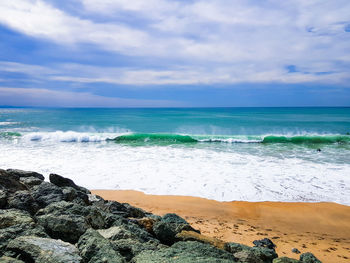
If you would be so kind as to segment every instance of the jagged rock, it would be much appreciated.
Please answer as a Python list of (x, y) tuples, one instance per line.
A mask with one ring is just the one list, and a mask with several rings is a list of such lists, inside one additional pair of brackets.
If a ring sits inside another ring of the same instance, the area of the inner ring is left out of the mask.
[(292, 253), (300, 254), (301, 252), (296, 248), (294, 248), (290, 251), (292, 251)]
[(97, 203), (101, 203), (103, 204), (105, 202), (103, 198), (97, 195), (92, 194), (88, 194), (88, 197), (89, 203), (93, 204)]
[(115, 215), (126, 217), (128, 217), (128, 215), (126, 207), (122, 204), (118, 202), (114, 201), (106, 201), (104, 202), (95, 202), (94, 205), (95, 206), (102, 210), (106, 212), (111, 213)]
[(53, 238), (58, 238), (71, 243), (76, 243), (81, 235), (87, 230), (89, 226), (86, 221), (84, 216), (85, 212), (83, 207), (75, 204), (63, 201), (54, 203), (41, 210), (37, 212), (37, 218), (38, 224), (44, 227), (47, 233)]
[(14, 208), (22, 210), (27, 211), (31, 214), (35, 214), (38, 210), (39, 206), (32, 196), (29, 191), (18, 191), (10, 195), (10, 196), (7, 201), (8, 203), (8, 207), (10, 208)]
[(32, 236), (23, 236), (15, 239), (10, 242), (7, 247), (8, 250), (12, 251), (20, 256), (20, 258), (27, 262), (46, 263), (65, 263), (69, 262), (74, 263), (81, 263), (81, 258), (78, 251), (76, 247), (68, 243), (64, 242), (60, 240), (56, 240), (47, 238), (43, 238)]
[(32, 195), (35, 200), (36, 200), (40, 207), (45, 207), (50, 204), (56, 202), (62, 201), (63, 199), (63, 194), (62, 190), (58, 187), (52, 184), (47, 182), (44, 182), (41, 184), (33, 187), (32, 191)]
[(22, 190), (27, 190), (27, 187), (23, 184), (19, 182), (19, 177), (14, 175), (10, 175), (7, 171), (0, 169), (0, 190), (5, 190), (8, 192), (14, 192)]
[(22, 177), (18, 180), (23, 184), (29, 189), (30, 189), (34, 186), (39, 185), (44, 181), (36, 177), (31, 176), (29, 177)]
[(155, 239), (147, 232), (139, 227), (133, 224), (120, 224), (122, 225), (112, 227), (107, 229), (99, 230), (97, 231), (105, 238), (114, 241), (124, 239), (132, 239), (137, 240), (141, 242), (153, 241), (157, 243)]
[(19, 260), (11, 257), (3, 256), (4, 257), (0, 257), (0, 262), (5, 263), (25, 263), (21, 260)]
[(98, 207), (103, 210), (110, 213), (127, 218), (142, 218), (146, 216), (151, 216), (151, 214), (146, 212), (142, 209), (134, 207), (127, 203), (120, 203), (116, 201), (109, 201), (101, 202), (100, 200), (94, 202), (93, 205)]
[(28, 223), (24, 224), (17, 224), (7, 228), (1, 229), (0, 230), (0, 255), (2, 255), (5, 251), (5, 249), (10, 241), (20, 236), (28, 236), (49, 237), (45, 232), (44, 228), (33, 223)]
[(77, 246), (84, 261), (88, 263), (106, 263), (104, 262), (113, 263), (124, 263), (125, 261), (123, 257), (116, 251), (112, 247), (110, 241), (106, 239), (102, 236), (95, 230), (89, 229), (80, 238), (77, 244)]
[(140, 208), (134, 207), (127, 203), (123, 203), (123, 205), (125, 208), (126, 214), (127, 212), (127, 217), (138, 218), (142, 218), (146, 216), (148, 214), (144, 210)]
[(242, 244), (231, 242), (225, 244), (225, 248), (224, 249), (229, 252), (233, 254), (239, 252), (243, 250), (248, 250), (252, 248), (250, 247)]
[(151, 241), (146, 242), (142, 242), (138, 240), (132, 239), (128, 238), (130, 239), (123, 239), (111, 242), (113, 249), (117, 251), (124, 257), (126, 261), (129, 261), (134, 257), (140, 253), (145, 250), (157, 250), (166, 246), (158, 243), (155, 243)]
[(68, 201), (83, 205), (88, 205), (89, 203), (89, 199), (87, 194), (83, 192), (79, 191), (72, 187), (63, 187), (62, 190), (65, 202), (66, 201)]
[(50, 174), (49, 177), (50, 182), (60, 187), (71, 187), (86, 194), (91, 194), (91, 192), (87, 189), (76, 185), (71, 179), (55, 174)]
[(304, 253), (300, 255), (300, 262), (305, 263), (321, 263), (321, 261), (316, 258), (312, 253), (308, 252), (306, 253)]
[(263, 238), (265, 239), (257, 240), (253, 241), (253, 243), (255, 246), (256, 247), (262, 247), (271, 249), (275, 249), (276, 247), (276, 245), (269, 239), (267, 238)]
[(6, 171), (9, 175), (16, 176), (20, 178), (25, 177), (34, 177), (39, 179), (43, 181), (45, 179), (43, 175), (39, 173), (31, 171), (27, 171), (16, 169), (7, 169)]
[[(153, 230), (153, 226), (156, 221), (155, 219), (149, 217), (145, 217), (143, 218), (133, 219), (132, 222), (133, 222), (144, 228), (146, 231), (153, 235), (154, 234)], [(161, 217), (160, 218), (161, 220)]]
[(183, 241), (199, 241), (197, 242), (205, 243), (224, 250), (225, 248), (225, 242), (222, 241), (215, 238), (205, 236), (193, 231), (186, 231), (184, 230), (182, 231), (176, 235), (176, 239)]
[(273, 263), (300, 263), (300, 261), (295, 259), (284, 257), (280, 257), (282, 258), (277, 258), (273, 260)]
[(231, 254), (223, 250), (221, 250), (209, 245), (194, 241), (189, 241), (185, 242), (181, 241), (176, 243), (168, 248), (163, 248), (155, 251), (151, 250), (143, 251), (131, 260), (131, 262), (136, 263), (156, 263), (160, 262), (169, 263), (210, 263), (214, 262), (223, 263), (227, 263), (235, 261), (235, 257)]
[(167, 245), (172, 245), (176, 240), (177, 242), (176, 235), (179, 233), (184, 230), (191, 231), (199, 232), (191, 227), (188, 223), (187, 221), (175, 214), (165, 214), (160, 221), (156, 222), (153, 226), (153, 230), (157, 238), (163, 243)]
[(274, 250), (263, 247), (254, 247), (250, 248), (249, 246), (249, 249), (244, 249), (238, 252), (234, 253), (234, 256), (242, 263), (272, 263), (274, 259), (278, 257), (278, 256)]
[(62, 189), (63, 195), (63, 199), (68, 202), (69, 202), (73, 201), (76, 197), (77, 196), (77, 192), (74, 188), (70, 187), (65, 187)]
[(123, 226), (114, 226), (110, 228), (98, 230), (98, 233), (105, 238), (111, 240), (129, 239), (138, 239), (138, 237), (133, 233), (127, 229)]
[(7, 203), (7, 192), (3, 190), (0, 190), (0, 209), (2, 209), (6, 207)]
[(31, 216), (27, 212), (16, 209), (2, 209), (4, 210), (0, 210), (0, 229), (2, 229), (13, 226), (19, 224), (29, 224), (34, 223), (34, 222)]

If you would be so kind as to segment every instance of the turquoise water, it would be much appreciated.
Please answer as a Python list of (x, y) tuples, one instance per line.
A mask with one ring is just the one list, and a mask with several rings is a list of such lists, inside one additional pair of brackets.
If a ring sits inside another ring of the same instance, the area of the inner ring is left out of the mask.
[(179, 194), (200, 196), (220, 200), (228, 200), (329, 201), (350, 204), (350, 108), (227, 108), (173, 109), (51, 109), (23, 108), (13, 109), (1, 108), (0, 113), (0, 167), (7, 168), (11, 167), (36, 170), (46, 173), (55, 172), (71, 177), (81, 184), (91, 188), (133, 189), (155, 194)]
[(211, 108), (207, 109), (0, 109), (0, 122), (17, 122), (5, 128), (18, 128), (45, 131), (67, 131), (71, 130), (80, 132), (91, 131), (103, 132), (115, 129), (128, 130), (138, 133), (179, 133), (209, 135), (253, 135), (276, 134), (343, 134), (350, 133), (350, 108)]

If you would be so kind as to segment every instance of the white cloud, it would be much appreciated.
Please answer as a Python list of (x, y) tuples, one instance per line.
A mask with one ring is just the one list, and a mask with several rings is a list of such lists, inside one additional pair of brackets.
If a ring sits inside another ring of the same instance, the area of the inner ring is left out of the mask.
[(0, 87), (0, 102), (2, 105), (21, 106), (57, 107), (131, 107), (160, 107), (183, 106), (180, 102), (161, 100), (146, 100), (130, 99), (110, 97), (105, 97), (85, 92), (81, 92), (61, 91), (45, 89), (29, 88)]
[(80, 83), (105, 83), (123, 85), (129, 85), (135, 88), (141, 88), (146, 85), (156, 85), (160, 88), (167, 88), (167, 85), (189, 85), (206, 84), (210, 85), (221, 84), (254, 83), (267, 83), (271, 82), (282, 83), (297, 83), (324, 82), (336, 84), (340, 84), (349, 79), (349, 74), (341, 72), (338, 68), (333, 68), (334, 72), (327, 74), (319, 74), (319, 72), (325, 72), (331, 65), (324, 63), (320, 63), (313, 66), (314, 71), (306, 67), (299, 69), (303, 72), (297, 72), (290, 74), (286, 68), (280, 67), (276, 70), (273, 64), (266, 63), (265, 68), (258, 68), (248, 63), (242, 63), (229, 67), (217, 67), (214, 69), (203, 66), (194, 68), (192, 67), (178, 67), (164, 70), (148, 69), (132, 69), (134, 68), (92, 66), (80, 64), (62, 64), (52, 65), (49, 69), (41, 66), (9, 62), (0, 62), (0, 71), (14, 72), (26, 74), (33, 81), (54, 81)]
[[(303, 82), (317, 82), (344, 83), (350, 79), (350, 34), (344, 31), (345, 24), (349, 23), (350, 1), (346, 0), (323, 1), (319, 0), (254, 1), (238, 0), (219, 0), (215, 1), (203, 0), (193, 1), (145, 0), (80, 0), (84, 8), (84, 19), (69, 13), (58, 7), (61, 2), (54, 6), (40, 0), (12, 0), (0, 2), (0, 22), (18, 31), (30, 36), (47, 39), (65, 45), (93, 44), (101, 49), (126, 55), (161, 60), (166, 66), (163, 70), (123, 68), (89, 67), (83, 65), (69, 66), (53, 65), (54, 72), (43, 73), (52, 79), (81, 82), (102, 82), (137, 85), (190, 84), (209, 83), (272, 82), (294, 83)], [(294, 65), (303, 72), (288, 74), (285, 68), (288, 65)], [(98, 22), (94, 19), (97, 14), (103, 16), (106, 22)], [(124, 18), (126, 16), (142, 20), (141, 24)], [(332, 74), (317, 74), (320, 72), (332, 72)]]

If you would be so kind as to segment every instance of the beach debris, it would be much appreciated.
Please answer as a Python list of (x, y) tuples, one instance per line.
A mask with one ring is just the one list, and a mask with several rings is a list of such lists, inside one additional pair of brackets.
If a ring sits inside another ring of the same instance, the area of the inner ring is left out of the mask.
[(4, 170), (0, 169), (0, 262), (15, 263), (31, 262), (46, 263), (76, 262), (83, 263), (106, 263), (111, 262), (122, 263), (127, 262), (138, 263), (167, 262), (171, 263), (194, 262), (215, 262), (224, 263), (228, 262), (281, 263), (317, 263), (321, 262), (311, 253), (305, 253), (300, 256), (300, 261), (286, 258), (279, 258), (275, 250), (275, 246), (270, 239), (254, 240), (254, 247), (236, 243), (226, 243), (220, 240), (202, 235), (184, 219), (176, 214), (170, 213), (163, 216), (158, 216), (126, 203), (120, 203), (116, 201), (108, 201), (98, 196), (92, 195), (89, 190), (76, 185), (71, 179), (54, 174), (50, 175), (50, 182), (46, 182), (41, 174), (14, 169)]

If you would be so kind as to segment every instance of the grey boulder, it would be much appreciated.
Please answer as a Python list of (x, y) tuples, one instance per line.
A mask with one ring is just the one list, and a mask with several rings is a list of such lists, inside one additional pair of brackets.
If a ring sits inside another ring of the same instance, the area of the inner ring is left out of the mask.
[(77, 244), (77, 246), (84, 261), (88, 263), (124, 263), (125, 261), (123, 257), (118, 252), (113, 249), (110, 241), (106, 239), (102, 236), (95, 230), (90, 229), (85, 232), (85, 234), (81, 236)]
[(68, 243), (64, 242), (60, 240), (56, 240), (47, 238), (43, 238), (32, 236), (23, 236), (17, 238), (13, 240), (8, 244), (7, 249), (13, 252), (26, 262), (47, 263), (81, 263), (81, 258), (78, 251), (76, 247)]
[(185, 242), (181, 241), (176, 243), (168, 248), (162, 248), (158, 250), (150, 250), (144, 251), (140, 253), (130, 261), (136, 263), (156, 263), (160, 262), (167, 263), (211, 263), (215, 262), (220, 263), (224, 263), (235, 262), (235, 257), (231, 254), (223, 250), (218, 249), (212, 246), (195, 241), (189, 241)]
[(158, 239), (163, 243), (167, 245), (171, 245), (178, 240), (176, 239), (176, 235), (182, 231), (184, 230), (188, 231), (192, 231), (199, 232), (191, 227), (187, 221), (176, 214), (170, 213), (165, 215), (160, 220), (154, 223), (153, 227), (153, 231)]

